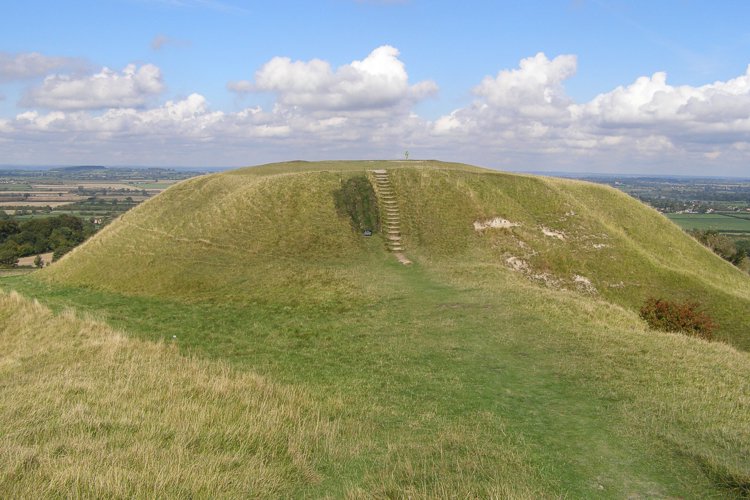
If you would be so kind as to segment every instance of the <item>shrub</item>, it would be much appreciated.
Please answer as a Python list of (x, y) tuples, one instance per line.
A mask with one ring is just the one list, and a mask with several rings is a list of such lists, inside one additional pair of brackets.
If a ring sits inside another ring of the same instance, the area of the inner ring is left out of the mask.
[(342, 187), (333, 193), (336, 208), (339, 215), (344, 216), (348, 215), (351, 219), (352, 227), (358, 232), (368, 229), (376, 232), (380, 230), (379, 212), (376, 194), (370, 182), (367, 177), (363, 176), (354, 176), (342, 182)]
[(665, 331), (678, 332), (708, 340), (712, 339), (713, 332), (717, 326), (708, 314), (700, 309), (700, 303), (688, 301), (680, 303), (661, 299), (649, 298), (640, 310), (640, 315), (648, 324), (652, 328)]
[(747, 250), (743, 247), (739, 245), (731, 239), (715, 230), (695, 230), (687, 232), (692, 236), (715, 253), (736, 266), (742, 267), (743, 262), (747, 257)]

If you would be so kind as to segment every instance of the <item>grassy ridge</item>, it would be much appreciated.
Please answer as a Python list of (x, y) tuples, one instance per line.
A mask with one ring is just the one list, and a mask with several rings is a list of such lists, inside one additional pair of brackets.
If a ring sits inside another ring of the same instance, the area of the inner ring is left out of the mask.
[[(367, 242), (352, 231), (348, 217), (337, 215), (332, 193), (341, 186), (341, 177), (330, 174), (303, 174), (295, 176), (268, 177), (225, 175), (205, 177), (181, 183), (123, 216), (118, 224), (107, 227), (91, 244), (78, 248), (48, 275), (56, 281), (134, 293), (207, 300), (260, 301), (298, 301), (301, 295), (329, 302), (356, 301), (368, 280), (338, 266), (341, 261), (359, 260), (365, 263), (368, 259)], [(295, 263), (308, 262), (301, 272)], [(326, 285), (332, 282), (339, 284), (335, 289)]]
[[(207, 177), (180, 184), (141, 206), (54, 266), (31, 277), (4, 278), (2, 285), (41, 299), (58, 311), (70, 307), (97, 315), (132, 336), (175, 343), (181, 353), (228, 362), (237, 372), (250, 371), (275, 386), (293, 388), (331, 430), (301, 438), (317, 450), (308, 463), (318, 480), (292, 479), (289, 492), (314, 496), (609, 497), (733, 497), (747, 493), (750, 483), (750, 357), (726, 345), (648, 331), (633, 310), (640, 297), (653, 292), (701, 294), (710, 304), (725, 299), (746, 308), (747, 280), (655, 213), (612, 190), (579, 183), (493, 173), (424, 162), (392, 171), (392, 182), (400, 202), (403, 232), (414, 266), (400, 266), (384, 250), (377, 237), (361, 238), (352, 230), (350, 217), (337, 215), (333, 194), (348, 179), (371, 167), (365, 162), (272, 166)], [(501, 216), (521, 225), (507, 229), (474, 230), (473, 222)], [(27, 407), (13, 424), (18, 430), (7, 442), (14, 446), (31, 425)], [(283, 453), (269, 461), (283, 476), (291, 471)], [(509, 256), (526, 261), (528, 272), (510, 270)], [(56, 371), (32, 357), (29, 366), (47, 374)], [(33, 328), (53, 334), (42, 326), (53, 321), (47, 312)], [(581, 286), (573, 276), (586, 276), (596, 291)], [(740, 346), (743, 338), (739, 330), (724, 333)], [(544, 235), (542, 228), (564, 234), (564, 239)], [(19, 320), (7, 330), (12, 339), (23, 321)], [(50, 389), (41, 387), (38, 401), (48, 400)], [(115, 378), (125, 367), (111, 365), (109, 370)], [(664, 235), (660, 244), (651, 242), (654, 231)], [(208, 402), (220, 414), (224, 401)]]

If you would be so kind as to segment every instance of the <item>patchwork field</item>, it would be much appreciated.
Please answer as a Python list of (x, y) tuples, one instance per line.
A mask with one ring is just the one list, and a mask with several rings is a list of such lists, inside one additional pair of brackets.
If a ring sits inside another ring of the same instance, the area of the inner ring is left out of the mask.
[(139, 169), (92, 167), (69, 167), (56, 169), (32, 171), (18, 170), (0, 170), (0, 205), (8, 215), (12, 215), (18, 220), (64, 214), (78, 216), (86, 219), (97, 218), (106, 223), (141, 202), (156, 195), (175, 183), (201, 173), (181, 172), (168, 169)]

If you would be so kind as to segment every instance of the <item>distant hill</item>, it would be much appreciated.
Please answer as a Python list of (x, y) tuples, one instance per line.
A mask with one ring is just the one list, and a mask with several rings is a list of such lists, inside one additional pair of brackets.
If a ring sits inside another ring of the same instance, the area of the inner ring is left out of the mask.
[(93, 171), (103, 170), (107, 170), (107, 167), (101, 166), (89, 166), (86, 165), (82, 166), (78, 166), (56, 167), (49, 170), (55, 172), (74, 173), (83, 173)]

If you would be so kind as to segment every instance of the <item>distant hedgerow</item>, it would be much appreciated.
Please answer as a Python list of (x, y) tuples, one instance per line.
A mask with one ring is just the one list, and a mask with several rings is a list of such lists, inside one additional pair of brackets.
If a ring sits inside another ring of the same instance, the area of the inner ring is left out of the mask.
[(652, 328), (665, 331), (678, 332), (708, 340), (712, 340), (713, 332), (717, 325), (708, 314), (700, 309), (700, 303), (689, 301), (679, 303), (663, 299), (649, 298), (640, 310), (640, 315)]

